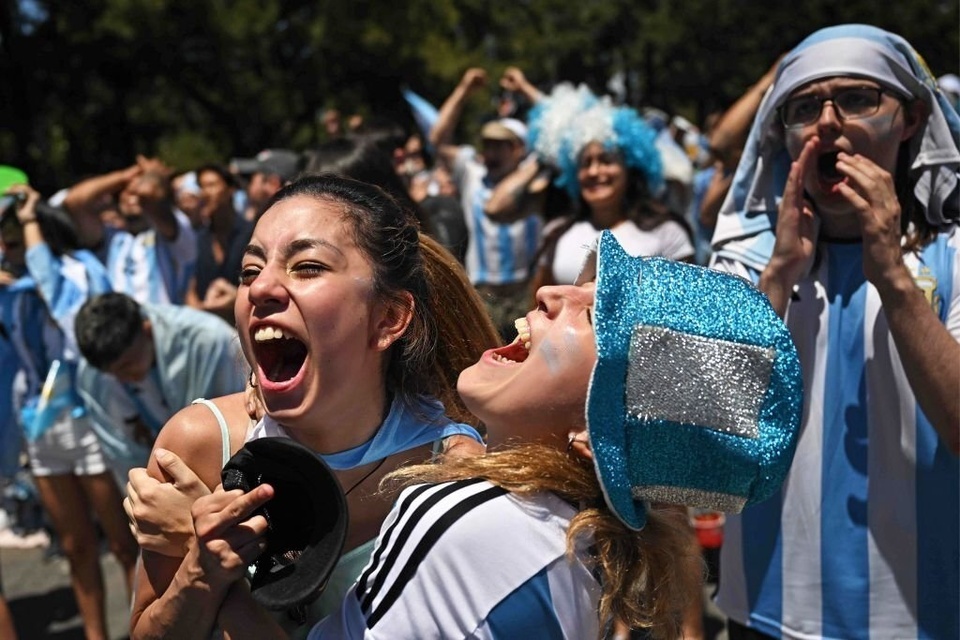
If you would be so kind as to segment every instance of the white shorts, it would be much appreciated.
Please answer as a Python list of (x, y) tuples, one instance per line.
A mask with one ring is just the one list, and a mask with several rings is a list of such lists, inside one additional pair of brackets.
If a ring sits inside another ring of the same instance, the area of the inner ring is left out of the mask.
[(27, 441), (27, 449), (32, 473), (37, 476), (66, 475), (96, 475), (109, 470), (98, 439), (87, 417), (76, 419), (66, 414), (45, 432), (34, 442)]

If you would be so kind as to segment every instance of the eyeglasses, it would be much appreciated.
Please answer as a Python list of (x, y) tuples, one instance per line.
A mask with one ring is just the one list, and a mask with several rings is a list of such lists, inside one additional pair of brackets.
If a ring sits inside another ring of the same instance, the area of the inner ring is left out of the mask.
[(872, 115), (878, 111), (882, 94), (886, 92), (880, 88), (856, 87), (841, 90), (831, 96), (822, 97), (810, 94), (801, 96), (787, 100), (779, 109), (779, 115), (784, 126), (788, 128), (800, 127), (814, 123), (820, 118), (823, 106), (826, 102), (831, 102), (839, 117), (845, 120), (863, 118)]

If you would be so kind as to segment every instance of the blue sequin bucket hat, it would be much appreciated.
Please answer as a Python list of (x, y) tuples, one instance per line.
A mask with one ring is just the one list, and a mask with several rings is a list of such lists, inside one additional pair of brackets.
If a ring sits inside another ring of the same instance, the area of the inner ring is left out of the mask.
[(599, 239), (594, 319), (598, 357), (592, 376), (587, 403), (587, 422), (595, 466), (608, 505), (627, 526), (640, 530), (646, 522), (646, 503), (654, 501), (737, 513), (749, 504), (766, 500), (778, 491), (793, 458), (801, 417), (803, 386), (797, 352), (789, 332), (764, 295), (744, 279), (702, 267), (658, 258), (629, 257), (608, 230)]

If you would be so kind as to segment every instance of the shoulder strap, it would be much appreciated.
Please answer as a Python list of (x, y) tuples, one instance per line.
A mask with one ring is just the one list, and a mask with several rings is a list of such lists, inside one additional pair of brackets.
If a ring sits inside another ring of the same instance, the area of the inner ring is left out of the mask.
[(191, 404), (201, 404), (207, 407), (214, 415), (220, 427), (222, 444), (222, 457), (221, 468), (225, 465), (230, 458), (230, 436), (226, 421), (222, 413), (216, 405), (211, 401), (203, 398), (200, 398), (193, 401)]

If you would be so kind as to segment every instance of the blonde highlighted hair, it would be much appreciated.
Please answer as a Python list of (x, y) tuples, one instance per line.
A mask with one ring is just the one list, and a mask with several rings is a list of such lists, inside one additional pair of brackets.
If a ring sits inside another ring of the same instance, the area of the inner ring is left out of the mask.
[(647, 629), (654, 638), (680, 638), (684, 610), (701, 587), (701, 579), (689, 569), (691, 561), (703, 566), (695, 546), (691, 544), (691, 531), (684, 512), (673, 508), (649, 508), (647, 525), (640, 532), (629, 529), (606, 506), (592, 464), (545, 445), (525, 444), (510, 446), (483, 456), (449, 459), (442, 464), (429, 464), (403, 467), (387, 475), (381, 483), (381, 490), (393, 492), (405, 486), (481, 477), (517, 495), (552, 492), (571, 504), (580, 505), (580, 511), (571, 521), (567, 534), (567, 554), (577, 556), (577, 549), (591, 548), (592, 554), (582, 560), (599, 574), (602, 586), (598, 613), (603, 624), (617, 619), (633, 629)]

